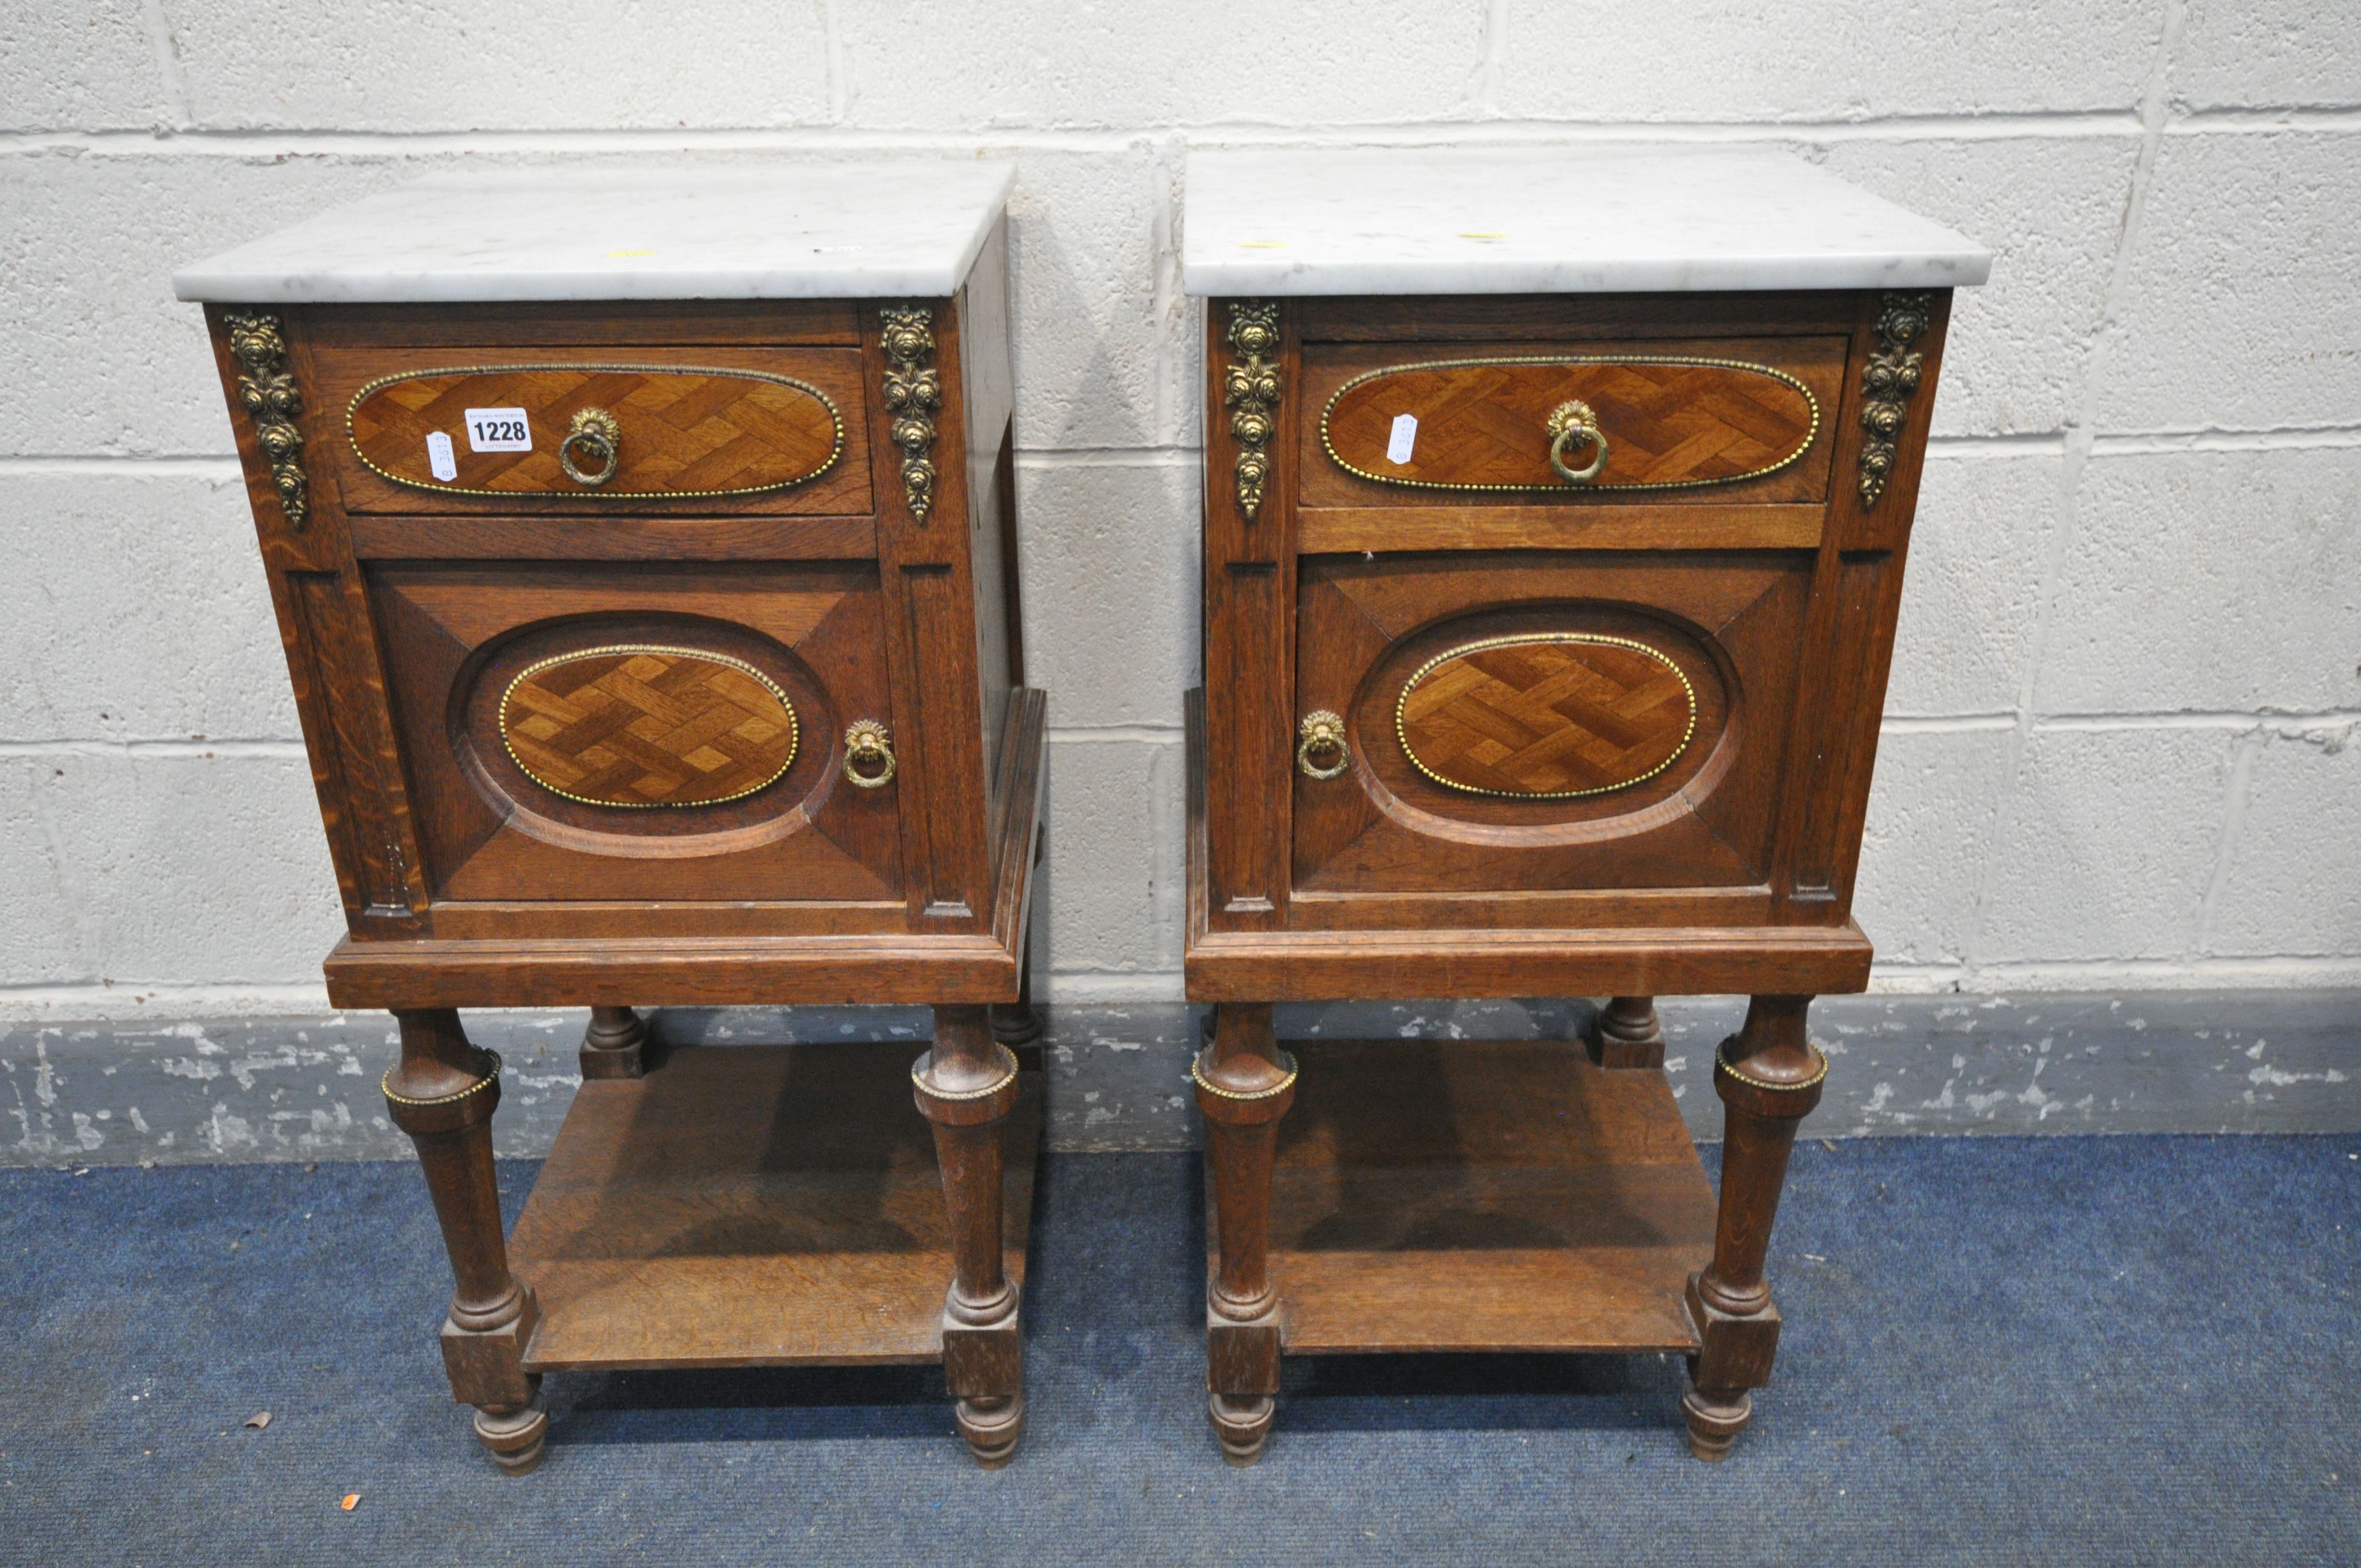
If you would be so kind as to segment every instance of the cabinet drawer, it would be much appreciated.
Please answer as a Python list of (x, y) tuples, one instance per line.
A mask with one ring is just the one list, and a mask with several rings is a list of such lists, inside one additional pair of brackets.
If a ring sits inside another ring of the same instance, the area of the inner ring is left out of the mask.
[(741, 512), (866, 513), (870, 492), (858, 350), (627, 349), (607, 346), (577, 350), (529, 348), (322, 349), (316, 357), (325, 411), (336, 422), (329, 443), (347, 511), (357, 513), (549, 510), (601, 513), (631, 509)]
[(647, 564), (381, 563), (368, 567), (369, 590), (384, 644), (390, 699), (432, 896), (445, 900), (889, 903), (900, 897), (898, 785), (881, 755), (847, 770), (848, 729), (866, 720), (894, 744), (876, 573), (869, 562), (743, 566), (719, 582), (710, 569)]
[(1343, 748), (1308, 743), (1295, 772), (1293, 882), (1301, 907), (1320, 896), (1631, 889), (1745, 890), (1767, 881), (1779, 751), (1794, 696), (1812, 556), (1797, 551), (1663, 554), (1512, 552), (1467, 556), (1306, 557), (1301, 570), (1297, 719), (1326, 712), (1342, 721)]
[(1825, 499), (1848, 340), (1820, 337), (1675, 339), (1559, 344), (1513, 340), (1462, 344), (1308, 344), (1302, 352), (1301, 503), (1305, 508), (1598, 505), (1612, 503), (1815, 503)]

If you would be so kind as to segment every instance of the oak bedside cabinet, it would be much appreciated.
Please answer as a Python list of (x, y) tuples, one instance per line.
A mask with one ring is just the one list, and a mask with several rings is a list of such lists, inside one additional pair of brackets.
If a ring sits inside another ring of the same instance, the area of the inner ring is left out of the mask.
[[(1212, 1420), (1230, 1459), (1253, 1461), (1271, 1427), (1282, 1354), (1463, 1351), (1679, 1353), (1688, 1358), (1687, 1434), (1700, 1457), (1726, 1454), (1769, 1375), (1780, 1324), (1763, 1266), (1795, 1127), (1817, 1100), (1826, 1062), (1805, 1034), (1811, 996), (1865, 989), (1872, 949), (1849, 911), (1907, 543), (1952, 287), (1982, 281), (1990, 258), (1971, 242), (1785, 156), (1745, 150), (1596, 149), (1195, 154), (1188, 162), (1184, 287), (1206, 300), (1202, 691), (1192, 704), (1187, 995), (1215, 1004), (1213, 1037), (1193, 1069), (1211, 1178), (1208, 1345)], [(1273, 1039), (1275, 1000), (1605, 996), (1587, 1049), (1558, 1043), (1319, 1042), (1294, 1058)], [(1747, 993), (1747, 1021), (1715, 1058), (1727, 1129), (1718, 1201), (1664, 1080), (1655, 994)]]
[[(176, 291), (205, 305), (349, 927), (324, 966), (334, 1004), (393, 1012), (401, 1056), (383, 1082), (390, 1119), (416, 1141), (457, 1285), (440, 1339), (453, 1390), (500, 1465), (529, 1469), (544, 1444), (539, 1376), (549, 1370), (939, 1362), (977, 1459), (1005, 1462), (1024, 1422), (1017, 1314), (1041, 1092), (1008, 1046), (1038, 1033), (1018, 1003), (1040, 792), (1044, 696), (1024, 685), (1016, 598), (1004, 164), (546, 170), (432, 179), (322, 216), (182, 271)], [(500, 1063), (465, 1037), (456, 1008), (589, 1005), (580, 1091), (512, 1235), (504, 1241), (489, 1137)], [(660, 1049), (636, 1007), (782, 1003), (930, 1003), (933, 1045), (912, 1067), (863, 1044)]]

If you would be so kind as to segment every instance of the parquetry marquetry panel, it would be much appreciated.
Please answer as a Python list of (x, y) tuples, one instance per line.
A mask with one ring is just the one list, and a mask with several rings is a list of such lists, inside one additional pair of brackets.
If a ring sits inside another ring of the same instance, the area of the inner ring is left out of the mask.
[(1422, 665), (1405, 685), (1397, 704), (1397, 721), (1404, 751), (1423, 774), (1450, 788), (1477, 794), (1543, 798), (1600, 794), (1631, 786), (1664, 771), (1686, 747), (1695, 730), (1697, 702), (1689, 682), (1671, 659), (1638, 641), (1587, 634), (1542, 633), (1488, 640), (1448, 651)]
[[(747, 494), (802, 483), (829, 470), (842, 451), (843, 433), (838, 411), (820, 389), (792, 378), (750, 371), (621, 366), (543, 366), (459, 368), (411, 373), (373, 382), (355, 395), (348, 416), (350, 438), (360, 459), (383, 477), (421, 489), (510, 495), (566, 494), (616, 498)], [(616, 474), (594, 489), (566, 476), (557, 455), (576, 413), (592, 407), (614, 415), (620, 432)], [(473, 451), (465, 422), (469, 409), (522, 409), (530, 428), (531, 451)], [(436, 432), (450, 439), (455, 477), (435, 478), (427, 438)]]
[[(1549, 464), (1551, 411), (1570, 400), (1588, 405), (1609, 446), (1605, 468), (1584, 490), (1723, 484), (1762, 477), (1793, 464), (1810, 445), (1819, 423), (1818, 403), (1799, 379), (1766, 366), (1651, 358), (1572, 357), (1537, 361), (1434, 361), (1378, 368), (1350, 379), (1334, 395), (1323, 415), (1322, 432), (1330, 459), (1359, 477), (1418, 488), (1574, 489)], [(1406, 413), (1416, 420), (1406, 461), (1395, 462), (1397, 419)], [(1572, 451), (1574, 466), (1587, 465), (1593, 452), (1582, 444)]]
[(500, 726), (511, 756), (531, 778), (561, 795), (595, 805), (636, 807), (707, 806), (744, 797), (775, 781), (788, 770), (797, 747), (797, 719), (785, 692), (760, 671), (737, 660), (681, 648), (637, 646), (594, 649), (540, 662), (520, 674), (504, 694)]

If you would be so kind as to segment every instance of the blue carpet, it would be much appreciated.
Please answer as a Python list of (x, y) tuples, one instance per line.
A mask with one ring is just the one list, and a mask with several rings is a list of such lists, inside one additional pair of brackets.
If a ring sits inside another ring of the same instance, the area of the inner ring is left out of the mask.
[[(1031, 1429), (1011, 1470), (979, 1473), (952, 1434), (937, 1373), (899, 1370), (551, 1377), (554, 1438), (540, 1473), (505, 1479), (479, 1453), (445, 1388), (433, 1335), (449, 1284), (416, 1170), (376, 1163), (0, 1173), (0, 1561), (32, 1563), (2304, 1563), (2361, 1561), (2361, 1344), (2356, 1344), (2355, 1233), (2361, 1228), (2361, 1136), (1873, 1140), (1800, 1146), (1773, 1262), (1788, 1323), (1777, 1379), (1730, 1464), (1702, 1466), (1680, 1444), (1674, 1361), (1404, 1356), (1296, 1363), (1267, 1461), (1243, 1473), (1220, 1464), (1202, 1414), (1198, 1160), (1188, 1155), (1051, 1156), (1044, 1169), (1028, 1312)], [(502, 1168), (513, 1206), (534, 1168)]]

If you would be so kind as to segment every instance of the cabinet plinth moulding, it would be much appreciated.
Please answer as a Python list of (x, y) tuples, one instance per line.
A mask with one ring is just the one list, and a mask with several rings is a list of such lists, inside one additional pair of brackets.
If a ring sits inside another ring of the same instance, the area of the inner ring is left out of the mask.
[[(1728, 1453), (1770, 1374), (1780, 1320), (1763, 1266), (1796, 1126), (1817, 1101), (1828, 1065), (1805, 1036), (1811, 997), (1866, 988), (1872, 950), (1850, 909), (1918, 477), (1954, 285), (1981, 282), (1989, 256), (1794, 159), (1720, 148), (1205, 153), (1190, 158), (1183, 285), (1206, 300), (1202, 689), (1188, 704), (1187, 996), (1213, 1009), (1213, 1040), (1193, 1070), (1208, 1161), (1207, 1410), (1223, 1456), (1249, 1464), (1284, 1433), (1283, 1357), (1396, 1351), (1679, 1354), (1692, 1370), (1684, 1423), (1698, 1457)], [(1272, 1032), (1275, 1002), (1543, 995), (1595, 999), (1579, 1041), (1320, 1040), (1290, 1056)], [(1746, 994), (1748, 1021), (1716, 1058), (1727, 1124), (1719, 1191), (1708, 1182), (1665, 1077), (1659, 993)], [(1564, 186), (1585, 199), (1563, 209), (1533, 196)]]
[[(450, 1386), (496, 1464), (522, 1474), (566, 1437), (539, 1395), (548, 1371), (939, 1363), (975, 1461), (1007, 1464), (1024, 1429), (1022, 1290), (1042, 1078), (992, 1037), (1037, 1038), (1023, 972), (1042, 802), (1046, 700), (1021, 668), (1004, 165), (683, 168), (597, 191), (529, 175), (438, 179), (388, 192), (186, 269), (175, 287), (203, 302), (239, 437), (263, 557), (348, 925), (324, 966), (333, 1003), (394, 1014), (403, 1054), (383, 1085), (389, 1118), (414, 1141), (456, 1282), (439, 1336)], [(512, 1233), (505, 1233), (492, 1154), (500, 1064), (465, 1038), (460, 1008), (587, 1008), (578, 1091)], [(928, 1004), (937, 1029), (916, 1102), (901, 1065), (857, 1044), (686, 1044), (650, 1009), (795, 1003)], [(584, 229), (665, 233), (664, 247), (583, 268)]]

